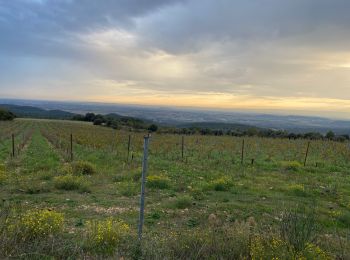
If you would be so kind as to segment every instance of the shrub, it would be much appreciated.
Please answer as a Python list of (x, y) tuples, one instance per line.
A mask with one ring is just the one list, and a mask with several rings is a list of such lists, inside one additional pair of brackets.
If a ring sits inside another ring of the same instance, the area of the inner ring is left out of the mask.
[(16, 116), (12, 112), (2, 108), (0, 108), (0, 121), (9, 121), (13, 120)]
[(105, 220), (96, 220), (87, 222), (86, 245), (88, 250), (97, 253), (108, 255), (112, 255), (117, 248), (117, 246), (121, 244), (128, 234), (131, 228), (124, 222), (120, 220), (116, 220), (111, 218), (109, 218)]
[(22, 187), (21, 187), (24, 192), (28, 194), (36, 194), (50, 192), (51, 188), (51, 186), (46, 182), (39, 182), (41, 183), (35, 182), (31, 182), (33, 183), (27, 183)]
[(71, 163), (72, 171), (73, 174), (80, 175), (92, 175), (96, 173), (96, 169), (94, 165), (88, 162), (84, 161), (79, 161)]
[(285, 170), (292, 171), (298, 171), (302, 166), (302, 164), (296, 161), (284, 161), (283, 163), (282, 161), (282, 166)]
[(156, 132), (158, 130), (158, 126), (154, 124), (151, 124), (148, 128), (149, 131), (152, 132)]
[(192, 197), (188, 195), (185, 195), (178, 197), (175, 202), (175, 207), (179, 209), (184, 209), (190, 207), (192, 204)]
[(57, 189), (68, 190), (79, 190), (83, 192), (89, 192), (89, 186), (87, 182), (83, 179), (83, 177), (71, 175), (67, 174), (69, 175), (59, 176), (55, 177), (54, 180), (54, 185)]
[(233, 185), (233, 184), (232, 180), (226, 177), (222, 177), (213, 181), (212, 182), (213, 189), (216, 191), (226, 191), (230, 189)]
[(24, 240), (28, 240), (40, 238), (45, 238), (51, 235), (59, 233), (63, 230), (64, 219), (63, 214), (50, 210), (30, 210), (21, 216), (20, 217), (18, 223), (16, 223), (16, 227), (12, 227), (9, 229), (17, 229), (20, 231), (20, 235)]
[(151, 188), (165, 189), (169, 188), (170, 185), (169, 184), (170, 181), (168, 177), (159, 175), (151, 175), (147, 177), (147, 186)]
[(292, 196), (293, 195), (303, 197), (309, 196), (308, 195), (308, 194), (305, 190), (305, 189), (304, 185), (300, 184), (293, 184), (289, 186), (288, 189)]
[(289, 249), (291, 251), (296, 255), (301, 252), (305, 250), (308, 244), (312, 242), (315, 237), (316, 233), (317, 227), (315, 216), (315, 212), (311, 211), (307, 212), (305, 208), (297, 207), (292, 210), (287, 210), (282, 213), (282, 217), (280, 227), (280, 234), (282, 239), (286, 242)]
[(196, 200), (203, 200), (205, 197), (204, 192), (203, 194), (202, 190), (196, 188), (192, 190), (191, 193), (192, 197)]

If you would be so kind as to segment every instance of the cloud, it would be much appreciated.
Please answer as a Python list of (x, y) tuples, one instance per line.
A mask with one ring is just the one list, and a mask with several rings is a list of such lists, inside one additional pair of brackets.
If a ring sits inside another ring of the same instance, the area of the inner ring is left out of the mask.
[[(350, 2), (346, 0), (249, 0), (151, 0), (147, 1), (127, 0), (86, 1), (68, 0), (14, 0), (0, 2), (0, 94), (10, 96), (20, 92), (24, 97), (36, 92), (48, 97), (54, 92), (67, 93), (61, 95), (62, 99), (81, 94), (80, 99), (107, 96), (118, 101), (118, 91), (131, 100), (150, 93), (184, 99), (183, 93), (190, 97), (199, 96), (202, 105), (226, 103), (223, 96), (250, 97), (242, 99), (248, 106), (255, 107), (248, 99), (265, 108), (272, 98), (296, 105), (292, 99), (339, 100), (338, 105), (350, 99), (350, 17), (348, 13)], [(205, 93), (217, 93), (219, 98), (211, 98)], [(273, 102), (281, 107), (290, 107), (279, 102)], [(348, 106), (344, 106), (343, 111), (349, 111)], [(100, 92), (111, 93), (106, 95)]]

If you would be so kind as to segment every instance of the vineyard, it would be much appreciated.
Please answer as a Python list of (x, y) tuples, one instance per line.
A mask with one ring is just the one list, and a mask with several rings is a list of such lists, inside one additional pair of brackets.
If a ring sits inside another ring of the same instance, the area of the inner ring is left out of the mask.
[(296, 140), (248, 137), (152, 134), (150, 140), (146, 188), (145, 219), (142, 242), (137, 239), (137, 227), (138, 223), (144, 132), (132, 132), (113, 129), (81, 122), (46, 120), (18, 119), (12, 122), (0, 122), (0, 190), (1, 198), (0, 233), (0, 258), (48, 259), (53, 258), (98, 258), (185, 259), (221, 258), (231, 259), (350, 259), (350, 147), (348, 142)]

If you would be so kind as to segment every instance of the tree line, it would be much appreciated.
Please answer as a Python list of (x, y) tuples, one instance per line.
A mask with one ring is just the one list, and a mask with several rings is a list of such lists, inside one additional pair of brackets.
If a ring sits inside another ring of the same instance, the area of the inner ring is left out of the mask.
[(252, 127), (244, 130), (240, 129), (233, 129), (227, 130), (204, 128), (191, 127), (187, 128), (161, 128), (160, 131), (164, 133), (168, 133), (186, 135), (195, 135), (193, 134), (208, 135), (221, 136), (226, 135), (231, 136), (242, 137), (246, 136), (251, 137), (255, 136), (259, 137), (278, 138), (298, 139), (321, 140), (330, 140), (343, 142), (347, 140), (350, 140), (350, 136), (347, 134), (341, 135), (337, 135), (332, 131), (328, 131), (325, 135), (321, 133), (317, 132), (313, 132), (299, 133), (289, 132), (285, 130), (261, 129)]
[[(140, 119), (132, 117), (122, 116), (114, 114), (104, 115), (92, 113), (87, 113), (84, 115), (77, 115), (73, 116), (72, 120), (80, 121), (91, 122), (95, 125), (99, 125), (113, 128), (114, 129), (119, 129), (126, 128), (129, 130), (147, 130), (150, 132), (155, 132), (185, 135), (196, 135), (194, 134), (221, 136), (225, 135), (232, 136), (242, 137), (246, 136), (251, 137), (255, 136), (260, 137), (279, 138), (298, 139), (321, 140), (330, 140), (342, 142), (350, 140), (349, 134), (337, 135), (332, 131), (329, 131), (325, 134), (317, 132), (295, 133), (284, 130), (262, 129), (253, 127), (246, 129), (231, 129), (227, 130), (195, 127), (160, 127), (153, 123), (148, 123)], [(7, 109), (0, 108), (0, 121), (10, 121), (16, 118), (16, 115)]]
[(104, 115), (92, 113), (87, 113), (84, 115), (77, 115), (73, 116), (72, 120), (91, 122), (95, 125), (99, 125), (113, 128), (114, 129), (129, 128), (129, 130), (135, 129), (136, 130), (147, 130), (151, 132), (154, 132), (158, 130), (158, 126), (154, 124), (149, 124), (140, 119), (132, 117), (121, 116), (114, 114)]

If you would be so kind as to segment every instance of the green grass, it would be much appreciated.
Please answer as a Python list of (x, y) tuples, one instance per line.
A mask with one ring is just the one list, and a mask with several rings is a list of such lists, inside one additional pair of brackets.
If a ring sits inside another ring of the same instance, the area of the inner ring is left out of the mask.
[[(26, 209), (49, 209), (64, 214), (64, 231), (57, 239), (66, 250), (48, 250), (46, 246), (40, 249), (31, 245), (20, 245), (19, 249), (24, 255), (34, 249), (43, 254), (64, 258), (71, 255), (77, 258), (103, 256), (103, 252), (94, 252), (80, 243), (87, 229), (86, 223), (92, 220), (104, 221), (111, 217), (116, 217), (129, 225), (131, 238), (121, 241), (119, 251), (111, 253), (128, 258), (140, 257), (141, 251), (144, 258), (194, 258), (209, 254), (224, 257), (229, 255), (251, 258), (258, 246), (270, 257), (272, 251), (270, 242), (274, 239), (280, 239), (281, 213), (296, 208), (313, 208), (315, 212), (315, 222), (318, 227), (315, 240), (309, 242), (323, 250), (332, 258), (349, 254), (350, 178), (350, 152), (346, 144), (323, 141), (311, 142), (307, 166), (303, 166), (307, 141), (245, 137), (246, 148), (244, 165), (240, 165), (241, 138), (234, 137), (194, 136), (186, 137), (184, 161), (181, 157), (181, 136), (165, 135), (153, 135), (151, 140), (146, 195), (146, 205), (144, 235), (148, 240), (141, 249), (134, 243), (138, 220), (143, 133), (132, 133), (131, 155), (127, 160), (127, 145), (129, 132), (112, 130), (107, 128), (64, 121), (36, 120), (17, 120), (7, 127), (20, 133), (30, 128), (35, 132), (17, 158), (10, 159), (7, 153), (10, 143), (6, 138), (0, 147), (0, 155), (5, 163), (2, 176), (0, 195), (4, 201), (0, 208), (20, 206)], [(73, 143), (74, 163), (69, 162), (69, 133), (73, 133)], [(276, 256), (287, 260), (285, 248), (281, 246)], [(218, 247), (223, 241), (227, 241), (227, 246)], [(249, 164), (252, 158), (256, 159), (254, 165)], [(0, 251), (1, 258), (9, 255)], [(306, 250), (317, 250), (313, 247)], [(191, 253), (186, 247), (192, 248)]]

